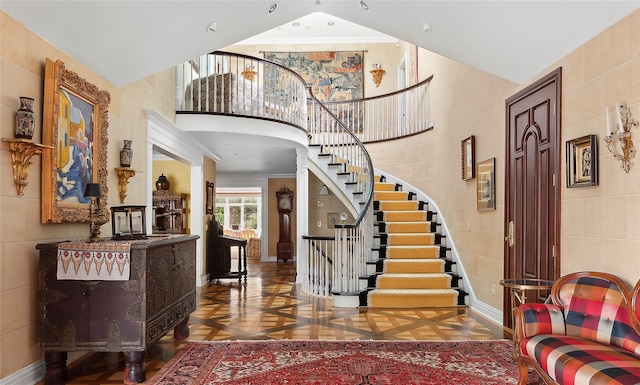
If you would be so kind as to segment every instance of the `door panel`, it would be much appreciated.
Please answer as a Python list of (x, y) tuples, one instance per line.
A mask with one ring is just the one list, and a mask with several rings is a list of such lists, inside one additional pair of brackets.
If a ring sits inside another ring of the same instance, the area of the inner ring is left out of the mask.
[[(511, 246), (505, 241), (505, 264), (504, 279), (525, 278), (551, 280), (557, 279), (559, 270), (559, 257), (556, 252), (559, 248), (559, 238), (560, 214), (559, 205), (560, 187), (558, 181), (561, 155), (560, 140), (560, 121), (561, 69), (559, 69), (506, 100), (506, 140), (505, 235), (509, 234), (509, 222), (514, 221), (514, 242)], [(512, 317), (509, 292), (505, 289), (504, 298), (504, 325), (511, 327)], [(545, 292), (526, 293), (528, 300), (536, 302), (545, 300), (549, 293)]]

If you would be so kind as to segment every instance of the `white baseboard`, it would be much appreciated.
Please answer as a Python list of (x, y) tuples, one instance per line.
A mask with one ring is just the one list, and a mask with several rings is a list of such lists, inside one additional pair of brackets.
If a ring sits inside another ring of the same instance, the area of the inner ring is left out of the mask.
[(476, 299), (470, 307), (471, 309), (480, 314), (499, 325), (502, 326), (503, 322), (503, 312), (487, 304), (477, 300)]
[(45, 362), (43, 358), (22, 369), (0, 380), (0, 385), (33, 385), (39, 382), (43, 379), (45, 372)]

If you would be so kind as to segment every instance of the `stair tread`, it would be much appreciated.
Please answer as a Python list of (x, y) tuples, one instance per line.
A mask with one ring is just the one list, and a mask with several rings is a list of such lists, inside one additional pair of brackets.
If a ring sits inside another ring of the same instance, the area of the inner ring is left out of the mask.
[(391, 293), (397, 293), (401, 295), (414, 295), (424, 293), (437, 293), (448, 294), (452, 292), (458, 292), (454, 289), (444, 289), (440, 288), (436, 289), (380, 289), (376, 288), (376, 289), (371, 290), (382, 294)]

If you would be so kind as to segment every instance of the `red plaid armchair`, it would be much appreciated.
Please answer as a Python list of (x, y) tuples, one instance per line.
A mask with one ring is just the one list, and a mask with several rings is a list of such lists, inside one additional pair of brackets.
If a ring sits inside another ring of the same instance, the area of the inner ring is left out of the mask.
[(566, 275), (555, 282), (551, 292), (552, 304), (524, 304), (514, 310), (515, 323), (514, 336), (520, 373), (519, 385), (526, 385), (529, 367), (534, 368), (546, 384), (575, 385), (614, 385), (640, 384), (640, 327), (635, 309), (635, 301), (640, 291), (640, 280), (632, 292), (622, 280), (610, 274), (595, 272), (582, 272)]

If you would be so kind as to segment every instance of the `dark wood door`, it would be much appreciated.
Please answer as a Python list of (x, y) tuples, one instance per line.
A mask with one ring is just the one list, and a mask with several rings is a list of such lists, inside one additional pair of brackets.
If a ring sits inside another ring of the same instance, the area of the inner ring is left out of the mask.
[[(561, 80), (561, 67), (507, 100), (506, 105), (506, 143), (505, 240), (505, 278), (524, 278), (554, 280), (558, 278), (559, 266), (560, 188), (560, 182)], [(512, 314), (509, 292), (504, 290), (504, 324), (511, 328)], [(548, 292), (526, 293), (528, 302), (542, 302), (548, 297)]]

